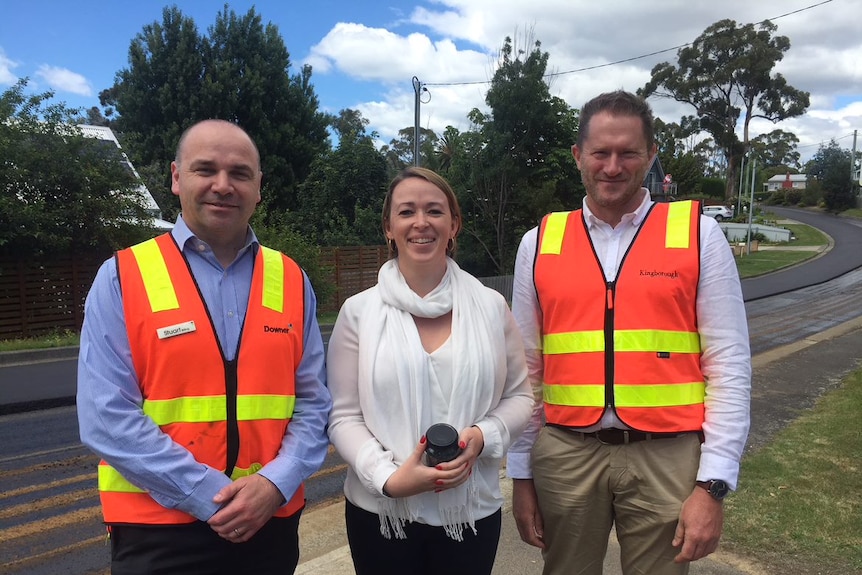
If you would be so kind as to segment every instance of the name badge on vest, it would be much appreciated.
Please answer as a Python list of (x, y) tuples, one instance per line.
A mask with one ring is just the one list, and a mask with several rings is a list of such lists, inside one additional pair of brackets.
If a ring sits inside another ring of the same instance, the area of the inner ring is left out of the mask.
[(196, 329), (194, 321), (189, 321), (157, 329), (157, 334), (159, 339), (164, 339), (196, 331)]

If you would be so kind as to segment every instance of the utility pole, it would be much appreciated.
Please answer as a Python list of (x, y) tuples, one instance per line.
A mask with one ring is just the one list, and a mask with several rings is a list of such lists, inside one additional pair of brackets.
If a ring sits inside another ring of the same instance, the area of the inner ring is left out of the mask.
[(420, 166), (420, 94), (423, 88), (422, 84), (415, 75), (412, 80), (415, 96), (414, 125), (414, 139), (413, 162), (413, 166)]
[(741, 198), (744, 192), (745, 172), (745, 164), (746, 156), (747, 155), (743, 154), (740, 164), (740, 181), (737, 193), (737, 203), (736, 210), (734, 213), (734, 217), (739, 216), (741, 209)]
[[(856, 180), (856, 173), (855, 166), (856, 158), (857, 130), (854, 129), (853, 134), (853, 141), (850, 166), (851, 170), (851, 180), (854, 181)], [(862, 176), (860, 176), (860, 181), (862, 181)]]
[(750, 255), (751, 251), (751, 239), (752, 223), (754, 208), (754, 199), (756, 168), (756, 162), (752, 157), (751, 166), (751, 192), (748, 219), (748, 224), (746, 248), (746, 255)]

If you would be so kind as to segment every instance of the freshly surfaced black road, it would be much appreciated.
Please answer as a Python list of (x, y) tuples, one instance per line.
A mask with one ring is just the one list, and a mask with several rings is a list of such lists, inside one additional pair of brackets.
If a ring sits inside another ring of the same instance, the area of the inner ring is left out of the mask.
[(845, 218), (817, 211), (769, 206), (769, 210), (784, 218), (795, 220), (819, 229), (831, 238), (833, 245), (822, 255), (801, 265), (763, 276), (742, 280), (743, 295), (746, 302), (776, 295), (830, 281), (862, 266), (862, 220)]

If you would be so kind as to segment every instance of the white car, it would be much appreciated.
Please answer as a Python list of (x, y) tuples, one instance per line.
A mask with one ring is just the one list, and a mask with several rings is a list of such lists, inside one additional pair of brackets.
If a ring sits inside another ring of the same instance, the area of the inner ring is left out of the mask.
[(703, 206), (702, 211), (703, 214), (714, 218), (719, 222), (726, 219), (732, 219), (734, 215), (732, 209), (723, 205), (710, 205), (708, 206)]

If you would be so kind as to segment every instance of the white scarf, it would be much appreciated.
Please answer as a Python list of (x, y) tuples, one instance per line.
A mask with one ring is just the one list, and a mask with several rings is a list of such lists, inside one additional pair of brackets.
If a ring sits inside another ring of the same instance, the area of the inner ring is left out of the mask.
[[(454, 378), (450, 397), (445, 399), (448, 406), (446, 421), (460, 432), (483, 418), (493, 406), (495, 366), (506, 362), (502, 328), (493, 321), (493, 299), (482, 293), (486, 288), (477, 279), (465, 272), (451, 259), (447, 257), (447, 269), (439, 285), (423, 299), (408, 286), (394, 258), (385, 263), (378, 273), (378, 287), (384, 309), (367, 309), (359, 330), (359, 385), (366, 387), (361, 406), (366, 425), (385, 449), (393, 453), (395, 463), (400, 464), (408, 458), (432, 421), (429, 363), (412, 316), (434, 318), (453, 311), (451, 339)], [(463, 541), (463, 528), (468, 525), (475, 533), (476, 486), (474, 473), (463, 485), (440, 492), (437, 499), (446, 534), (454, 540)], [(405, 539), (404, 524), (417, 518), (420, 502), (415, 496), (404, 498), (380, 498), (378, 509), (382, 534), (388, 539), (394, 531), (397, 538)], [(398, 392), (374, 389), (374, 374), (393, 369), (397, 377)]]

